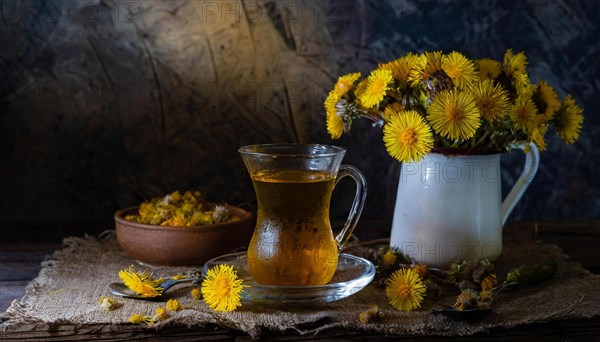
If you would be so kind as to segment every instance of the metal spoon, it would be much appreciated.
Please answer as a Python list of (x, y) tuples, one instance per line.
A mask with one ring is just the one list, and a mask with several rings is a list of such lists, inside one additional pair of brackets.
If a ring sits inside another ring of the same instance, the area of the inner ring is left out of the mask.
[[(129, 288), (123, 283), (112, 283), (109, 285), (109, 289), (112, 294), (123, 297), (128, 298), (142, 299), (151, 300), (160, 298), (162, 295), (155, 297), (148, 297), (138, 294), (134, 291)], [(171, 287), (177, 284), (187, 282), (200, 282), (203, 278), (185, 278), (176, 280), (172, 279), (169, 279), (159, 285), (163, 290), (163, 294)]]
[[(452, 306), (444, 305), (431, 309), (435, 313), (439, 313), (444, 314), (454, 319), (461, 320), (476, 320), (482, 318), (490, 312), (493, 299), (489, 302), (487, 307), (475, 308), (471, 309), (459, 310)], [(493, 294), (494, 298), (504, 289), (519, 286), (519, 283), (513, 282), (511, 283), (505, 282), (500, 286), (496, 287), (491, 290)]]

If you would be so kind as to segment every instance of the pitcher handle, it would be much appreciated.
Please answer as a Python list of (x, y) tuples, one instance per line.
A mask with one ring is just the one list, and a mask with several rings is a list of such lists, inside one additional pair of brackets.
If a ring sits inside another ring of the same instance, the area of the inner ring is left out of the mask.
[(533, 143), (523, 144), (513, 145), (513, 148), (523, 150), (526, 154), (525, 165), (520, 176), (507, 196), (502, 203), (502, 225), (505, 224), (510, 214), (532, 181), (538, 169), (539, 163), (539, 152), (537, 146)]
[(343, 177), (350, 176), (356, 183), (356, 191), (354, 200), (348, 217), (340, 233), (336, 237), (339, 252), (343, 249), (353, 232), (360, 217), (365, 202), (367, 191), (366, 181), (364, 175), (355, 167), (348, 165), (341, 165), (335, 182), (335, 186)]

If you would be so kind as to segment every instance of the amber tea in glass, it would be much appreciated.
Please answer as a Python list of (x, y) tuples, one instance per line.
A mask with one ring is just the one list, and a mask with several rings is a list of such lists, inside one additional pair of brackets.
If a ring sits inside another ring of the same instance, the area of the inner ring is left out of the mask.
[[(252, 179), (258, 203), (257, 224), (248, 249), (248, 269), (257, 283), (268, 285), (288, 285), (292, 286), (321, 285), (328, 283), (334, 275), (338, 260), (338, 253), (350, 236), (360, 215), (366, 193), (364, 177), (355, 167), (340, 165), (345, 152), (343, 148), (323, 145), (274, 144), (241, 147), (240, 151)], [(329, 211), (331, 195), (336, 183), (344, 176), (351, 176), (358, 184), (354, 203), (349, 218), (339, 235), (334, 237), (329, 219)]]

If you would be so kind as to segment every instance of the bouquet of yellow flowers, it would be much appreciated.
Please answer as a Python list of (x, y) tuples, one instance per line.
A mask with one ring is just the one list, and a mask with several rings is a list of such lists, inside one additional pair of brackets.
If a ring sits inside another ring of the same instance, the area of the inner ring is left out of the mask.
[(509, 48), (501, 62), (489, 59), (470, 60), (460, 53), (426, 52), (420, 55), (409, 53), (393, 61), (381, 64), (365, 78), (359, 81), (361, 73), (352, 73), (340, 77), (325, 101), (328, 134), (334, 139), (349, 131), (353, 120), (360, 118), (369, 118), (377, 126), (383, 127), (383, 140), (389, 154), (401, 162), (419, 161), (423, 155), (437, 148), (462, 150), (467, 153), (508, 151), (514, 143), (532, 142), (541, 150), (546, 149), (545, 136), (550, 124), (563, 141), (570, 144), (578, 139), (583, 121), (582, 110), (569, 94), (561, 102), (553, 88), (542, 80), (532, 85), (526, 70), (527, 60), (523, 52), (514, 54)]

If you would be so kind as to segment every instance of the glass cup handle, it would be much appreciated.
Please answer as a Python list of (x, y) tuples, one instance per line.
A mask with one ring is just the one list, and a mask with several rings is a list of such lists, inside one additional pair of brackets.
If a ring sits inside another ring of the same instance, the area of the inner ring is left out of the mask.
[(526, 150), (526, 158), (524, 167), (522, 173), (509, 193), (502, 203), (502, 226), (507, 221), (508, 217), (532, 181), (538, 169), (540, 157), (537, 146), (533, 143), (523, 144), (513, 145), (513, 148), (521, 150), (525, 152)]
[(341, 165), (336, 178), (335, 185), (344, 177), (349, 176), (356, 182), (356, 194), (348, 217), (340, 233), (335, 237), (338, 246), (338, 250), (341, 251), (345, 246), (353, 232), (360, 217), (365, 202), (367, 191), (366, 181), (364, 175), (355, 167), (348, 165)]

